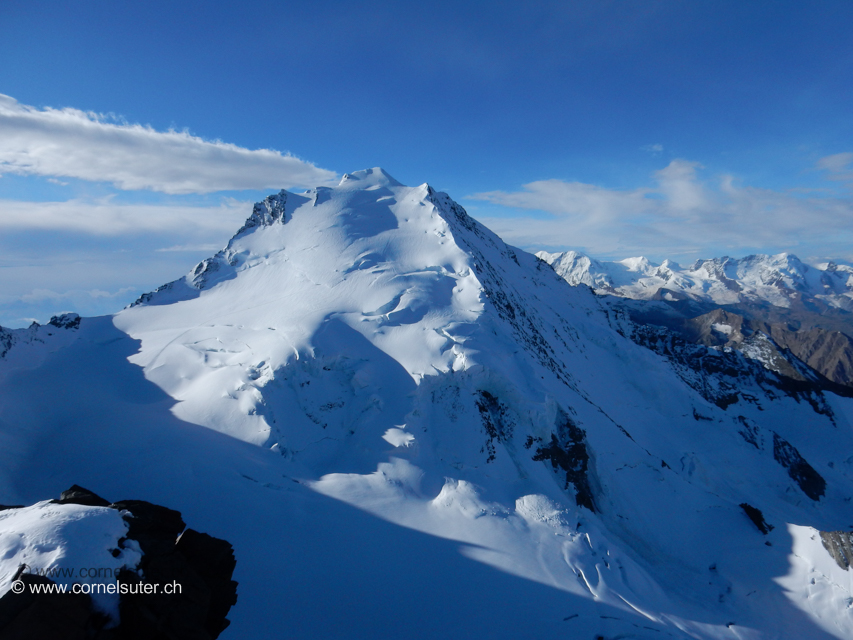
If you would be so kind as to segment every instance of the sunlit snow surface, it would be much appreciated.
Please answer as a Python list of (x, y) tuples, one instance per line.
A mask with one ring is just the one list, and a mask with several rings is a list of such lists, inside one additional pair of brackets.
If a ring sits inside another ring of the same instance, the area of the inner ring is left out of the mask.
[[(224, 637), (358, 638), (583, 637), (628, 638), (843, 638), (853, 636), (849, 580), (820, 545), (801, 541), (800, 529), (840, 530), (853, 524), (851, 401), (828, 395), (834, 415), (817, 414), (808, 402), (743, 381), (749, 396), (723, 410), (688, 387), (666, 360), (624, 338), (620, 319), (609, 318), (589, 291), (572, 288), (536, 257), (506, 246), (448, 198), (425, 185), (409, 189), (376, 168), (347, 176), (338, 188), (278, 196), (210, 262), (112, 318), (84, 319), (80, 328), (19, 339), (0, 362), (0, 449), (4, 457), (0, 503), (27, 503), (55, 495), (75, 482), (112, 499), (141, 498), (180, 510), (191, 527), (228, 540), (235, 546), (239, 599)], [(541, 454), (568, 419), (584, 432), (595, 513), (577, 504), (575, 486)], [(827, 481), (826, 493), (817, 503), (806, 496), (773, 455), (774, 433), (787, 440)], [(774, 530), (764, 537), (743, 512), (741, 502), (759, 507)], [(829, 577), (812, 586), (813, 567)]]

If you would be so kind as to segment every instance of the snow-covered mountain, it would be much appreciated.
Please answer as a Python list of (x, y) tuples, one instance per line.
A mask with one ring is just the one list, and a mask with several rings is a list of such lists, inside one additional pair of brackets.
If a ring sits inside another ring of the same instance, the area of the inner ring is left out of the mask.
[(600, 292), (634, 299), (675, 301), (687, 299), (724, 305), (752, 302), (762, 302), (781, 307), (789, 307), (805, 300), (819, 301), (830, 307), (853, 311), (853, 266), (831, 262), (814, 266), (805, 265), (794, 254), (753, 255), (740, 259), (725, 257), (697, 261), (687, 268), (666, 259), (661, 265), (655, 265), (642, 256), (613, 262), (602, 262), (575, 251), (560, 253), (538, 252), (537, 256), (553, 266), (556, 272), (573, 285), (586, 284)]
[[(76, 483), (102, 494), (136, 497), (177, 509), (200, 529), (234, 544), (239, 599), (223, 638), (541, 638), (846, 638), (853, 637), (852, 578), (847, 566), (853, 485), (853, 400), (822, 388), (820, 380), (782, 376), (741, 355), (685, 342), (663, 329), (637, 325), (584, 288), (571, 287), (540, 259), (508, 246), (449, 198), (427, 186), (407, 187), (377, 168), (346, 175), (339, 186), (265, 198), (223, 251), (112, 317), (69, 319), (0, 335), (0, 503), (31, 504)], [(0, 574), (0, 592), (11, 578)]]

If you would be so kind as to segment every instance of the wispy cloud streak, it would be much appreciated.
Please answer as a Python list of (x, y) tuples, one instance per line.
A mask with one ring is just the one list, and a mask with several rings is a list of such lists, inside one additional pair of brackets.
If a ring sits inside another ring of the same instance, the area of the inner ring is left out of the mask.
[(183, 131), (157, 131), (148, 126), (124, 123), (105, 115), (73, 109), (37, 108), (20, 104), (11, 97), (0, 94), (0, 173), (72, 178), (110, 183), (123, 190), (151, 190), (169, 194), (207, 193), (228, 190), (259, 189), (323, 185), (335, 180), (336, 174), (288, 154), (268, 149), (252, 150), (219, 141), (207, 141)]
[(251, 203), (226, 199), (218, 206), (178, 206), (163, 204), (152, 205), (134, 204), (115, 204), (108, 198), (96, 202), (77, 200), (54, 202), (0, 201), (0, 230), (54, 231), (68, 231), (100, 236), (131, 235), (141, 233), (208, 236), (212, 233), (226, 239), (235, 232), (251, 211)]

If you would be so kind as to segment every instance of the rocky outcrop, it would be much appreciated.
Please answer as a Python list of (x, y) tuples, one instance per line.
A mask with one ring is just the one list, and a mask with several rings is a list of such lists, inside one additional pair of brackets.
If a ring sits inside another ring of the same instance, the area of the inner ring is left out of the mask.
[(831, 381), (848, 386), (853, 386), (853, 340), (844, 333), (837, 331), (831, 331), (816, 327), (810, 329), (793, 331), (780, 324), (771, 324), (766, 326), (767, 334), (781, 347), (787, 349), (810, 367)]
[(848, 570), (853, 559), (853, 532), (838, 531), (830, 532), (826, 532), (820, 531), (820, 537), (823, 545), (839, 566), (844, 570)]
[(0, 358), (3, 358), (6, 354), (11, 348), (14, 342), (14, 334), (10, 331), (0, 326)]
[(61, 329), (75, 329), (79, 328), (81, 321), (81, 317), (75, 313), (67, 313), (56, 316), (52, 316), (48, 324)]
[[(0, 360), (6, 357), (11, 350), (18, 345), (50, 342), (61, 336), (67, 337), (80, 328), (81, 318), (77, 313), (67, 313), (52, 317), (46, 326), (34, 321), (26, 329), (8, 329), (0, 326)], [(55, 331), (58, 329), (63, 331)]]
[(493, 462), (496, 457), (495, 441), (504, 442), (512, 436), (513, 425), (508, 415), (507, 408), (492, 394), (485, 390), (477, 392), (479, 397), (476, 403), (487, 437), (482, 452), (487, 454), (487, 462)]
[(748, 324), (744, 327), (744, 320), (742, 316), (718, 308), (713, 311), (693, 318), (684, 320), (681, 333), (684, 338), (691, 342), (708, 346), (722, 346), (742, 342), (753, 333)]
[(794, 480), (805, 494), (814, 501), (818, 501), (824, 494), (826, 489), (826, 481), (800, 454), (796, 448), (778, 434), (773, 433), (773, 451), (774, 459), (788, 471), (788, 475)]
[(769, 534), (774, 528), (774, 526), (767, 523), (764, 518), (763, 514), (761, 510), (746, 503), (742, 503), (738, 506), (742, 508), (747, 516), (759, 530), (765, 535)]
[(539, 438), (528, 437), (525, 447), (529, 449), (536, 443), (538, 445), (533, 456), (533, 461), (549, 461), (554, 472), (558, 474), (565, 474), (564, 490), (574, 489), (576, 504), (595, 512), (595, 504), (589, 476), (590, 472), (590, 457), (586, 442), (586, 433), (565, 412), (559, 411), (557, 418), (557, 424), (549, 442), (544, 442)]
[[(120, 546), (137, 545), (142, 552), (142, 559), (136, 570), (124, 569), (117, 575), (117, 584), (126, 587), (119, 597), (120, 623), (114, 627), (104, 614), (94, 610), (89, 595), (68, 593), (34, 593), (27, 587), (20, 595), (10, 591), (0, 599), (0, 636), (5, 640), (17, 640), (50, 638), (54, 640), (172, 640), (176, 639), (213, 640), (229, 625), (226, 615), (237, 600), (236, 582), (231, 579), (236, 563), (231, 545), (226, 541), (186, 528), (180, 512), (141, 500), (126, 500), (112, 503), (75, 484), (53, 503), (112, 508), (121, 511), (129, 527), (127, 536), (119, 541)], [(25, 585), (52, 583), (48, 577), (27, 574), (24, 564), (15, 577)], [(172, 593), (149, 593), (144, 585), (181, 585)]]
[(234, 237), (237, 237), (253, 228), (260, 226), (267, 226), (277, 223), (283, 224), (287, 221), (286, 212), (286, 205), (289, 194), (286, 190), (281, 190), (278, 194), (274, 194), (267, 197), (262, 201), (254, 204), (252, 213)]

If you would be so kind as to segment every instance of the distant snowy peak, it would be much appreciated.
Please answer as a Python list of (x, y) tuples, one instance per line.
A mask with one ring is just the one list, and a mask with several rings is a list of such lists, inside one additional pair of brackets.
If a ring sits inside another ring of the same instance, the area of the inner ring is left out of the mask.
[(763, 302), (782, 307), (788, 307), (804, 298), (819, 300), (832, 307), (853, 311), (853, 267), (832, 262), (814, 266), (807, 265), (792, 254), (752, 255), (739, 259), (726, 257), (698, 260), (687, 268), (666, 259), (661, 265), (655, 265), (642, 256), (614, 262), (597, 261), (579, 252), (548, 253), (543, 251), (536, 255), (552, 266), (558, 274), (572, 285), (585, 284), (599, 292), (636, 299), (673, 301), (687, 299), (718, 304), (735, 304), (747, 302)]
[(338, 186), (348, 186), (358, 188), (363, 188), (367, 186), (388, 186), (399, 187), (404, 186), (379, 166), (373, 168), (344, 174)]
[(613, 282), (607, 268), (600, 262), (581, 253), (574, 251), (550, 254), (543, 251), (536, 255), (552, 266), (559, 275), (568, 281), (571, 285), (585, 284), (596, 289), (612, 290)]

